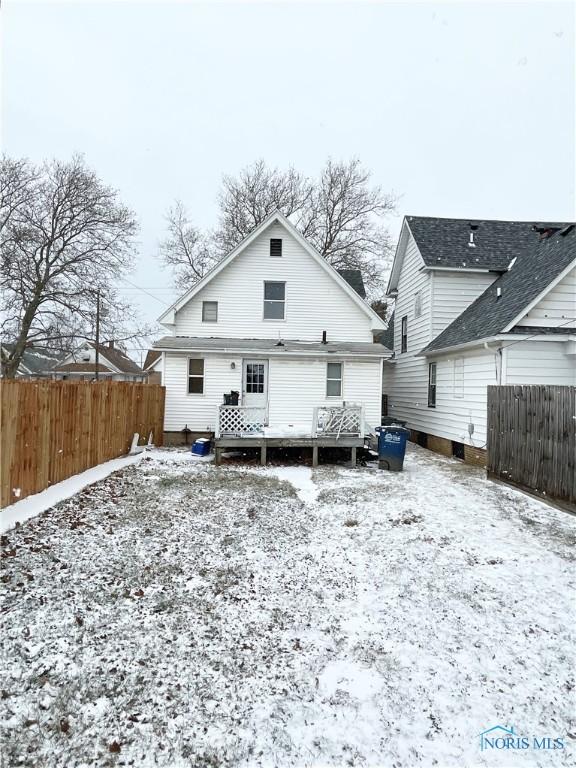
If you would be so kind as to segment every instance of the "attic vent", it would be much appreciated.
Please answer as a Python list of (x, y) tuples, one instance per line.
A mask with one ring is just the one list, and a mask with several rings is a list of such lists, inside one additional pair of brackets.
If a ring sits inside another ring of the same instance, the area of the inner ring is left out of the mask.
[(282, 257), (282, 239), (270, 239), (270, 257)]

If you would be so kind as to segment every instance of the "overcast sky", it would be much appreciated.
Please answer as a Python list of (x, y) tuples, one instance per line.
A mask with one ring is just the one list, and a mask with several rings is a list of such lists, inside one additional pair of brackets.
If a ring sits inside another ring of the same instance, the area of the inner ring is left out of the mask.
[(574, 219), (575, 122), (574, 3), (552, 3), (260, 3), (31, 3), (13, 0), (2, 8), (2, 145), (9, 154), (39, 160), (82, 152), (104, 181), (118, 188), (124, 201), (136, 211), (141, 225), (138, 267), (131, 279), (158, 299), (128, 287), (124, 290), (140, 304), (147, 318), (154, 320), (173, 296), (167, 288), (171, 279), (155, 258), (167, 208), (176, 197), (184, 200), (196, 225), (209, 228), (216, 223), (216, 197), (222, 173), (234, 174), (257, 158), (282, 168), (291, 164), (307, 174), (316, 175), (328, 156), (344, 160), (357, 154), (383, 188), (400, 194), (399, 216), (390, 223), (396, 236), (403, 214), (485, 218), (559, 220)]

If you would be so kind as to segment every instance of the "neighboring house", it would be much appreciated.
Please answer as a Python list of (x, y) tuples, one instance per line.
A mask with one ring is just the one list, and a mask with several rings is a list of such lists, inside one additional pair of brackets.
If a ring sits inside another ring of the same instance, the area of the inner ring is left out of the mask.
[[(385, 324), (365, 301), (361, 275), (354, 269), (342, 275), (328, 264), (280, 212), (271, 215), (158, 319), (171, 333), (155, 343), (154, 348), (162, 353), (162, 382), (166, 388), (165, 431), (179, 434), (186, 426), (195, 433), (203, 433), (251, 430), (254, 434), (312, 436), (316, 409), (354, 404), (362, 408), (366, 430), (380, 423), (382, 360), (392, 353), (373, 341), (373, 333), (385, 329)], [(240, 408), (251, 409), (242, 428), (221, 422), (238, 414), (221, 407), (225, 394), (238, 392)]]
[[(36, 346), (27, 346), (24, 352), (16, 374), (16, 378), (51, 378), (51, 368), (64, 359), (66, 353), (56, 350), (44, 347)], [(2, 361), (6, 359), (14, 348), (13, 344), (5, 344), (1, 344), (0, 353)]]
[(98, 346), (98, 365), (96, 369), (96, 345), (91, 342), (87, 342), (66, 357), (58, 364), (52, 368), (52, 378), (59, 380), (94, 380), (97, 369), (99, 379), (106, 380), (140, 382), (144, 382), (148, 376), (142, 369), (111, 341), (106, 344)]
[(411, 216), (404, 219), (387, 291), (395, 300), (394, 316), (387, 332), (380, 337), (383, 343), (394, 348), (394, 357), (384, 363), (384, 393), (387, 397), (389, 415), (406, 421), (414, 440), (435, 450), (483, 465), (487, 436), (487, 386), (491, 384), (576, 384), (576, 227), (572, 224), (535, 225), (522, 222), (474, 221)]
[(161, 384), (162, 375), (161, 373), (162, 353), (156, 350), (148, 350), (143, 367), (144, 372), (147, 374), (146, 383), (151, 384)]

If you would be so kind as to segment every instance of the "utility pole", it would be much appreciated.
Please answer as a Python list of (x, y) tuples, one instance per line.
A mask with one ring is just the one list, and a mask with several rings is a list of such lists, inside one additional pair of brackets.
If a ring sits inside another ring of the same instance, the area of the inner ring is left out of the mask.
[(98, 381), (99, 379), (99, 355), (100, 333), (100, 290), (98, 289), (96, 293), (96, 312), (95, 335), (95, 380)]

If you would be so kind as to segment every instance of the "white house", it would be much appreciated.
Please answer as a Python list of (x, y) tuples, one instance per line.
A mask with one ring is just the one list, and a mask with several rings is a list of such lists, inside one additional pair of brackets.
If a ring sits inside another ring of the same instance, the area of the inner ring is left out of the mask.
[(388, 295), (395, 298), (394, 319), (381, 341), (394, 350), (394, 356), (384, 363), (383, 393), (388, 397), (388, 415), (406, 421), (414, 439), (432, 449), (482, 464), (485, 460), (488, 384), (576, 384), (576, 227), (572, 224), (535, 225), (523, 222), (477, 221), (409, 216), (403, 223), (388, 287)]
[(94, 380), (97, 370), (99, 379), (104, 380), (142, 382), (147, 379), (147, 374), (119, 348), (111, 341), (106, 344), (98, 344), (98, 362), (96, 362), (96, 344), (87, 341), (68, 355), (51, 369), (51, 377), (57, 380)]
[[(216, 437), (317, 438), (319, 432), (327, 436), (327, 419), (339, 417), (340, 437), (353, 432), (360, 438), (381, 420), (382, 360), (392, 353), (374, 341), (374, 332), (381, 332), (386, 325), (348, 282), (315, 250), (280, 212), (271, 215), (158, 319), (171, 332), (153, 345), (162, 352), (162, 382), (166, 388), (165, 432), (178, 434), (186, 427), (196, 433), (215, 433)], [(239, 405), (224, 405), (224, 395), (239, 392)], [(362, 415), (353, 429), (349, 422), (352, 414)]]

